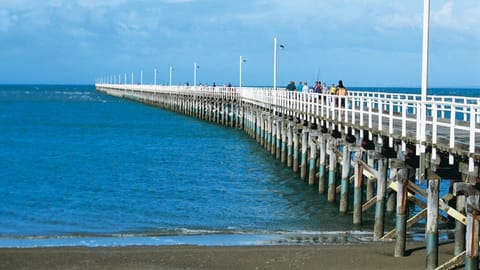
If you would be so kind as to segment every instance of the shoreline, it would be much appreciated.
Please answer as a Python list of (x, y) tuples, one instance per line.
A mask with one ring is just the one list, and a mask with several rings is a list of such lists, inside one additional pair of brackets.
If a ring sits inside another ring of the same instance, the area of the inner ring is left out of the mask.
[[(31, 248), (0, 248), (0, 269), (131, 269), (137, 270), (158, 269), (163, 270), (172, 269), (239, 269), (331, 269), (425, 269), (426, 256), (424, 242), (407, 242), (407, 256), (399, 258), (393, 257), (394, 243), (390, 242), (368, 243), (305, 245), (242, 246), (193, 246), (189, 245), (155, 246), (97, 247), (53, 247)], [(439, 265), (453, 258), (453, 243), (449, 242), (440, 245), (439, 254)]]

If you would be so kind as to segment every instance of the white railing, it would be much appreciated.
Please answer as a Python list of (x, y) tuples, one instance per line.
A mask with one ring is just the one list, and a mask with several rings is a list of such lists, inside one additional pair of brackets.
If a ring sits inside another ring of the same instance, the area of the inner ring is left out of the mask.
[[(407, 143), (417, 144), (417, 151), (423, 146), (432, 147), (432, 159), (436, 159), (437, 149), (451, 153), (449, 161), (453, 162), (453, 154), (468, 154), (470, 169), (473, 170), (474, 159), (480, 159), (476, 154), (480, 152), (480, 98), (453, 96), (428, 96), (426, 104), (427, 116), (427, 123), (421, 123), (420, 118), (421, 100), (418, 94), (372, 92), (364, 91), (349, 91), (348, 96), (344, 97), (333, 95), (313, 93), (304, 93), (281, 90), (275, 91), (271, 88), (262, 88), (202, 87), (143, 85), (110, 85), (98, 84), (97, 88), (115, 89), (131, 95), (140, 97), (145, 94), (162, 93), (180, 95), (209, 96), (219, 98), (236, 99), (274, 110), (281, 113), (298, 117), (303, 120), (313, 120), (317, 119), (327, 126), (342, 128), (345, 134), (349, 128), (367, 130), (370, 138), (377, 134), (388, 137), (391, 147), (394, 139), (401, 140), (403, 151)], [(423, 124), (426, 129), (427, 138), (425, 142), (421, 142), (420, 133)], [(340, 106), (344, 98), (344, 107)]]

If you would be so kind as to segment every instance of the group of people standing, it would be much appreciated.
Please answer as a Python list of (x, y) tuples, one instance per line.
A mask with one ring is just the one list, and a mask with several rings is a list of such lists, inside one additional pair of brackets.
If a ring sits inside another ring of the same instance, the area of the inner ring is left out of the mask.
[(309, 87), (307, 82), (302, 83), (300, 80), (297, 86), (294, 81), (290, 81), (286, 88), (287, 91), (292, 91), (316, 93), (328, 94), (344, 96), (348, 95), (348, 93), (346, 89), (343, 84), (343, 80), (339, 80), (338, 84), (336, 87), (333, 83), (330, 88), (327, 88), (326, 82), (325, 84), (320, 81), (315, 82), (315, 84), (313, 88)]
[[(338, 80), (338, 85), (332, 84), (330, 88), (327, 88), (326, 82), (322, 84), (321, 80), (316, 82), (313, 88), (309, 87), (307, 82), (302, 83), (300, 80), (297, 86), (294, 81), (290, 81), (286, 88), (287, 91), (296, 91), (306, 93), (315, 93), (328, 94), (342, 96), (347, 96), (348, 92), (344, 85), (342, 80)], [(345, 98), (339, 98), (341, 107), (345, 107)]]

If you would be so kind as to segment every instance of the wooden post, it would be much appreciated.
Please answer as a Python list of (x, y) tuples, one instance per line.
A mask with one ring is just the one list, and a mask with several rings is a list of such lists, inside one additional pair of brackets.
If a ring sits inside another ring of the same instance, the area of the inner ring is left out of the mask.
[(362, 223), (362, 195), (363, 191), (362, 190), (363, 168), (361, 164), (357, 161), (362, 159), (362, 151), (360, 150), (355, 153), (355, 158), (356, 160), (354, 164), (354, 199), (353, 220), (353, 224), (357, 225)]
[(377, 185), (376, 208), (375, 214), (374, 233), (374, 240), (379, 240), (383, 236), (384, 232), (384, 225), (385, 203), (386, 179), (386, 161), (383, 157), (378, 160), (378, 174)]
[(230, 111), (229, 111), (230, 127), (234, 128), (235, 126), (236, 128), (236, 103), (232, 102), (229, 102), (229, 105)]
[(261, 114), (258, 110), (256, 113), (256, 134), (255, 136), (257, 143), (261, 144), (262, 134), (261, 135), (262, 129), (262, 119)]
[[(455, 239), (454, 254), (457, 255), (461, 253), (465, 250), (465, 225), (461, 222), (457, 220), (456, 219), (455, 230)], [(465, 196), (463, 195), (457, 195), (456, 198), (456, 208), (460, 213), (465, 214)]]
[[(393, 191), (391, 191), (388, 195), (386, 206), (386, 212), (391, 213), (395, 211), (396, 207), (395, 208), (397, 194)], [(388, 166), (390, 167), (389, 172), (390, 170), (389, 178), (392, 179), (397, 179), (398, 170), (397, 168), (393, 168), (393, 166)], [(390, 163), (395, 162), (395, 160), (391, 160)]]
[(400, 173), (398, 177), (398, 187), (396, 199), (397, 199), (396, 206), (396, 241), (394, 255), (396, 257), (401, 257), (405, 256), (406, 242), (406, 222), (408, 217), (407, 210), (407, 194), (408, 180), (406, 177), (406, 168), (400, 169)]
[[(374, 183), (372, 179), (368, 178), (367, 180), (366, 195), (366, 199), (367, 201), (374, 197)], [(367, 153), (366, 157), (367, 161), (367, 166), (368, 164), (370, 168), (374, 168), (374, 159), (369, 157), (368, 158), (368, 153), (372, 151), (373, 150), (369, 150)]]
[(218, 101), (215, 102), (216, 112), (216, 119), (215, 117), (216, 121), (214, 121), (218, 124), (220, 124), (221, 116), (220, 106)]
[(287, 127), (287, 167), (290, 168), (292, 167), (293, 161), (293, 127), (291, 123), (289, 123)]
[(312, 133), (310, 137), (309, 135), (310, 158), (309, 161), (309, 172), (308, 183), (309, 185), (313, 185), (315, 183), (316, 165), (316, 151), (317, 146), (314, 141), (314, 137)]
[(271, 155), (276, 156), (276, 148), (277, 134), (277, 130), (276, 125), (278, 125), (277, 121), (272, 120), (272, 132), (271, 149)]
[(228, 103), (224, 103), (222, 102), (221, 104), (223, 113), (222, 118), (222, 124), (226, 126), (228, 123)]
[(265, 147), (266, 138), (265, 140), (265, 138), (267, 133), (265, 132), (266, 128), (266, 123), (265, 125), (266, 120), (264, 115), (263, 112), (260, 116), (260, 121), (261, 119), (260, 126), (260, 136), (261, 134), (260, 145), (264, 147)]
[(306, 176), (307, 160), (308, 140), (308, 131), (305, 129), (303, 129), (302, 132), (302, 142), (301, 157), (300, 172), (300, 176), (302, 180), (305, 180)]
[(467, 209), (467, 213), (466, 244), (465, 265), (465, 269), (472, 270), (476, 270), (480, 268), (478, 268), (479, 242), (479, 211), (478, 213), (480, 196), (478, 195), (472, 195), (467, 197)]
[(342, 158), (343, 156), (342, 163), (342, 171), (340, 201), (339, 209), (340, 213), (346, 213), (348, 210), (349, 182), (350, 164), (350, 160), (351, 161), (349, 148), (348, 145), (343, 145)]
[(298, 172), (299, 164), (298, 158), (299, 154), (299, 135), (296, 128), (294, 128), (292, 132), (293, 136), (293, 172)]
[(288, 126), (284, 124), (282, 124), (286, 122), (287, 121), (282, 122), (281, 135), (282, 140), (281, 147), (281, 163), (286, 163), (287, 159), (287, 134)]
[(330, 202), (335, 202), (336, 198), (336, 157), (334, 151), (334, 146), (332, 141), (330, 140), (327, 144), (327, 152), (329, 156), (329, 169), (328, 182), (327, 201)]
[(319, 171), (319, 179), (318, 190), (320, 194), (324, 194), (325, 192), (325, 180), (326, 160), (326, 152), (325, 137), (323, 134), (318, 137), (319, 138), (320, 148), (320, 152)]
[(279, 161), (281, 157), (281, 149), (282, 131), (282, 127), (283, 123), (281, 120), (277, 120), (277, 124), (276, 129), (277, 129), (276, 134), (277, 134), (276, 139), (276, 157)]
[(266, 133), (266, 143), (265, 147), (268, 152), (272, 151), (271, 150), (271, 145), (272, 129), (271, 130), (272, 124), (272, 120), (271, 116), (268, 116), (267, 120)]
[(426, 269), (435, 269), (438, 265), (438, 226), (439, 186), (439, 180), (428, 180), (427, 201), (427, 205), (428, 209), (427, 211), (426, 236)]

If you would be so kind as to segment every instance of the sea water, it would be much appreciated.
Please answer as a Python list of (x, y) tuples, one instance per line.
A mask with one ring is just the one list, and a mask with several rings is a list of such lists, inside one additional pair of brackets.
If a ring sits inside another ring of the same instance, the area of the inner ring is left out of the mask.
[(316, 187), (307, 185), (241, 130), (218, 125), (164, 110), (109, 96), (95, 91), (94, 86), (4, 85), (0, 87), (0, 247), (60, 246), (73, 245), (100, 246), (188, 244), (211, 245), (229, 245), (351, 241), (370, 237), (373, 220), (372, 213), (365, 215), (365, 224), (359, 227), (352, 226), (351, 215), (339, 215), (337, 204), (326, 203), (326, 196), (319, 195)]

